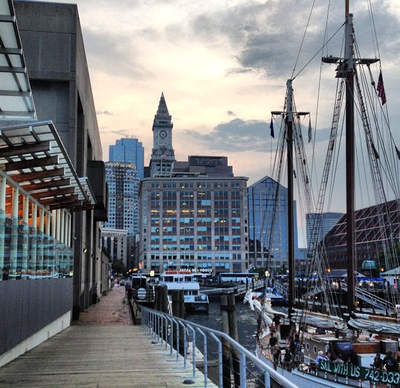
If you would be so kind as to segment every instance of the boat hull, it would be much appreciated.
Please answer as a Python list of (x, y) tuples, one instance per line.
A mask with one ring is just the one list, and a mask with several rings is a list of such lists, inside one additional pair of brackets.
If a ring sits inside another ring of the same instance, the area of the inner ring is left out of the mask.
[(194, 302), (192, 303), (185, 303), (186, 312), (191, 313), (203, 313), (208, 314), (209, 310), (209, 303), (207, 302), (201, 303), (203, 302)]
[[(279, 365), (275, 367), (277, 372), (290, 381), (300, 387), (315, 388), (342, 388), (351, 386), (356, 387), (370, 388), (370, 381), (363, 381), (347, 379), (344, 377), (336, 376), (322, 372), (317, 371), (317, 375), (313, 372), (306, 370), (302, 371), (298, 369), (287, 370)], [(258, 358), (271, 367), (274, 367), (273, 362), (265, 356), (258, 345), (256, 348), (256, 353)]]

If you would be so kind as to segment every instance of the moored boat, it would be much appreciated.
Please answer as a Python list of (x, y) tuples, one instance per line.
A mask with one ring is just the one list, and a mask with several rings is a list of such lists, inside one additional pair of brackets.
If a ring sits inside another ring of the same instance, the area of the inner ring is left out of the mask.
[(181, 271), (168, 270), (160, 275), (159, 285), (167, 287), (169, 297), (172, 296), (173, 291), (182, 290), (184, 291), (184, 301), (186, 312), (197, 312), (208, 313), (209, 307), (209, 300), (208, 296), (200, 292), (200, 284), (196, 279), (196, 275), (190, 271), (181, 270)]

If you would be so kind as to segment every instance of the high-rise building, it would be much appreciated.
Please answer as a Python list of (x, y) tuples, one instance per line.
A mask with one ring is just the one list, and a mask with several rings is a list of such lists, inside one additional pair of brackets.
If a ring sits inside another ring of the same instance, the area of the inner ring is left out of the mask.
[(310, 213), (306, 214), (306, 230), (307, 244), (307, 248), (311, 248), (311, 239), (317, 243), (321, 242), (327, 234), (333, 227), (337, 222), (343, 215), (343, 213), (331, 212), (327, 212), (323, 213)]
[[(271, 273), (276, 274), (282, 270), (284, 265), (288, 269), (288, 194), (287, 189), (268, 176), (266, 176), (248, 188), (249, 230), (249, 257), (250, 265), (267, 268)], [(295, 258), (301, 258), (298, 248), (296, 204), (294, 201), (294, 214)]]
[[(136, 167), (133, 163), (123, 162), (105, 162), (106, 172), (106, 180), (109, 191), (108, 201), (109, 211), (108, 221), (103, 224), (104, 228), (115, 230), (117, 234), (127, 233), (127, 247), (126, 254), (122, 260), (128, 268), (137, 267), (137, 258), (135, 254), (136, 239), (139, 232), (139, 211), (138, 207), (139, 199), (139, 191), (140, 181)], [(102, 228), (102, 233), (105, 231)], [(117, 257), (115, 254), (113, 257)]]
[(143, 178), (144, 174), (144, 149), (141, 142), (134, 138), (124, 138), (117, 140), (115, 145), (109, 145), (109, 162), (123, 162), (133, 164), (135, 165), (138, 173), (138, 178)]
[(138, 211), (138, 203), (139, 181), (138, 172), (134, 164), (121, 162), (106, 162), (106, 181), (108, 185), (109, 193), (108, 203), (109, 207), (109, 212), (108, 221), (104, 223), (105, 228), (119, 229), (123, 229), (127, 230), (129, 236), (134, 236), (139, 232)]
[(188, 161), (175, 161), (172, 145), (172, 128), (171, 117), (166, 106), (164, 95), (162, 95), (153, 126), (154, 142), (151, 163), (151, 177), (141, 180), (140, 199), (141, 222), (140, 235), (140, 266), (145, 271), (155, 270), (158, 274), (167, 268), (184, 268), (216, 274), (223, 272), (243, 272), (248, 269), (247, 216), (247, 177), (235, 177), (226, 157), (214, 156), (189, 156)]

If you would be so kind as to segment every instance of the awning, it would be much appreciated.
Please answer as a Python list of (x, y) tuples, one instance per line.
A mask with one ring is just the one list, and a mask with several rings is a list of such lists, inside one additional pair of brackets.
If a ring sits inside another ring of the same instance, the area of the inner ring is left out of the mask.
[(0, 120), (36, 120), (36, 116), (33, 98), (19, 34), (12, 1), (10, 0), (1, 0), (0, 3)]
[(46, 121), (7, 127), (0, 129), (0, 168), (15, 182), (41, 204), (51, 210), (65, 208), (75, 211), (79, 211), (91, 209), (95, 200), (87, 183), (82, 184), (74, 169), (71, 161), (55, 128), (51, 121)]

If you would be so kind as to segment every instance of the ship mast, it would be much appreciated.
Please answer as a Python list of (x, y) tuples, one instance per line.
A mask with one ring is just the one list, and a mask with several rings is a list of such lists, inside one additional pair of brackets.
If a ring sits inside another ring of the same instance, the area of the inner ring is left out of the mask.
[(346, 0), (345, 5), (346, 20), (345, 29), (345, 49), (343, 67), (346, 79), (346, 172), (346, 210), (347, 238), (347, 273), (348, 293), (347, 304), (348, 312), (351, 313), (355, 307), (355, 221), (354, 217), (355, 205), (355, 196), (354, 194), (355, 186), (354, 182), (355, 178), (355, 147), (354, 124), (354, 74), (355, 70), (354, 53), (353, 20), (353, 16), (349, 11), (349, 0)]
[(289, 317), (291, 317), (292, 311), (295, 304), (295, 265), (294, 236), (294, 207), (293, 203), (294, 199), (293, 174), (293, 96), (292, 81), (290, 78), (287, 82), (287, 109), (286, 122), (287, 134), (286, 132), (287, 140), (287, 169), (288, 191), (288, 241), (289, 285)]
[(378, 59), (354, 58), (354, 39), (353, 16), (350, 12), (349, 0), (345, 0), (345, 16), (346, 20), (345, 27), (345, 47), (344, 58), (332, 57), (321, 58), (324, 63), (337, 63), (336, 78), (344, 78), (346, 81), (346, 105), (345, 109), (346, 113), (346, 132), (345, 136), (346, 142), (346, 223), (347, 230), (346, 237), (347, 263), (347, 279), (348, 287), (347, 308), (349, 313), (353, 312), (355, 308), (355, 265), (356, 261), (355, 244), (355, 145), (354, 122), (354, 84), (355, 68), (356, 64), (365, 65), (369, 65), (378, 61)]
[(287, 88), (286, 95), (286, 111), (271, 111), (272, 115), (278, 115), (284, 117), (286, 130), (285, 134), (287, 147), (287, 179), (288, 189), (287, 206), (288, 210), (287, 215), (287, 221), (288, 247), (287, 245), (289, 271), (288, 278), (288, 297), (289, 319), (296, 305), (295, 298), (295, 240), (294, 189), (294, 177), (293, 148), (293, 143), (294, 117), (309, 115), (309, 112), (301, 112), (293, 111), (293, 94), (292, 79), (288, 79), (286, 84)]

